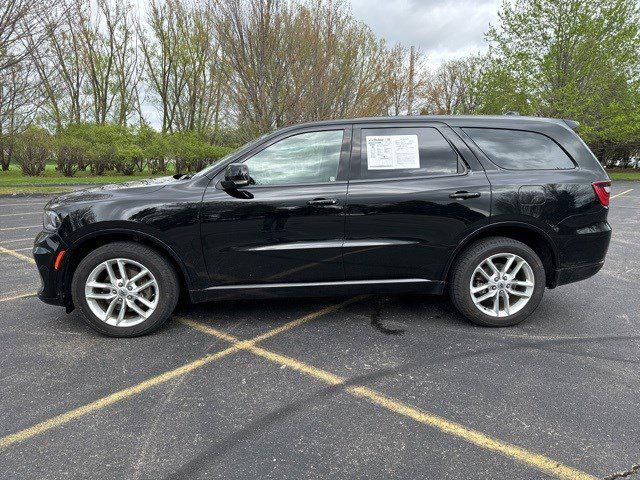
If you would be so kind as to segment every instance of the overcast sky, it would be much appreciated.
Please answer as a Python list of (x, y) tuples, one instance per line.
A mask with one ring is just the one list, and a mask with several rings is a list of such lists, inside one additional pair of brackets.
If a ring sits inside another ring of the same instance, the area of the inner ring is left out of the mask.
[(401, 42), (405, 44), (420, 47), (428, 57), (430, 64), (439, 63), (444, 59), (486, 50), (484, 34), (487, 30), (490, 22), (495, 25), (501, 0), (351, 0), (352, 8), (354, 16), (368, 24), (379, 36), (383, 36), (391, 43)]
[[(386, 38), (391, 45), (400, 42), (408, 46), (413, 45), (422, 49), (427, 58), (427, 66), (432, 68), (446, 59), (484, 51), (487, 47), (484, 37), (490, 23), (495, 24), (501, 0), (351, 0), (353, 15), (370, 26), (377, 35)], [(145, 103), (143, 109), (145, 117), (155, 127), (160, 127), (161, 119), (159, 111), (152, 105)], [(138, 0), (140, 6), (146, 5), (146, 0)]]

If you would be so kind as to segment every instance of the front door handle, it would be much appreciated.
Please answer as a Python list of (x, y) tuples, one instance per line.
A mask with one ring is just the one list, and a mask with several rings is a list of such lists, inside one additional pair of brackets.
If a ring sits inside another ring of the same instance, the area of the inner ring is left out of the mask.
[(477, 198), (481, 196), (481, 193), (479, 192), (458, 191), (449, 195), (449, 198), (454, 199), (466, 199)]
[(323, 206), (336, 205), (338, 202), (338, 200), (334, 198), (316, 198), (307, 202), (307, 205), (314, 206)]

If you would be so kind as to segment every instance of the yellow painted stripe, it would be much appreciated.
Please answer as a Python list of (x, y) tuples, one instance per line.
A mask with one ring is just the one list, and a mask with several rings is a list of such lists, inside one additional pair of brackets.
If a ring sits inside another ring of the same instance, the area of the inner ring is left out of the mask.
[[(327, 307), (299, 318), (251, 339), (242, 341), (228, 335), (229, 340), (233, 345), (219, 352), (201, 358), (177, 368), (148, 379), (138, 384), (103, 397), (95, 401), (59, 415), (17, 432), (4, 437), (0, 439), (0, 449), (15, 443), (29, 439), (70, 421), (139, 394), (152, 387), (159, 385), (195, 370), (235, 352), (253, 345), (258, 341), (271, 337), (319, 316), (331, 312), (356, 301), (362, 297), (357, 297), (341, 303)], [(182, 323), (189, 324), (187, 319), (180, 319)], [(227, 337), (220, 337), (226, 340)]]
[(4, 297), (0, 297), (0, 302), (5, 302), (14, 300), (24, 298), (32, 297), (36, 295), (36, 292), (27, 292), (29, 293), (24, 293), (11, 296)]
[(26, 261), (30, 263), (35, 264), (35, 263), (34, 259), (30, 257), (13, 250), (0, 246), (0, 253), (10, 255), (19, 259)]
[(626, 190), (610, 197), (610, 200), (627, 194), (634, 190), (633, 188)]
[(152, 387), (162, 384), (199, 368), (213, 361), (217, 360), (241, 349), (239, 346), (234, 345), (219, 352), (201, 358), (177, 368), (151, 378), (131, 387), (116, 392), (101, 398), (95, 401), (64, 413), (4, 437), (0, 439), (0, 449), (15, 443), (23, 441), (41, 434), (51, 429), (64, 424), (70, 421), (101, 409), (128, 398), (135, 396)]
[(40, 228), (43, 226), (41, 225), (32, 225), (28, 226), (20, 226), (16, 227), (0, 228), (0, 231), (10, 231), (23, 229)]
[(292, 321), (286, 323), (279, 327), (271, 329), (266, 332), (251, 339), (242, 341), (234, 337), (214, 328), (199, 322), (187, 318), (179, 317), (176, 319), (184, 324), (207, 334), (212, 335), (231, 343), (242, 344), (243, 348), (253, 345), (305, 323), (343, 308), (348, 305), (362, 300), (368, 297), (363, 295), (352, 298), (338, 304), (331, 305)]
[(13, 243), (25, 241), (29, 241), (27, 240), (33, 241), (34, 239), (34, 237), (22, 237), (20, 238), (4, 240), (0, 241), (0, 243), (5, 244), (9, 243)]
[[(410, 418), (415, 421), (437, 429), (444, 433), (457, 437), (481, 448), (502, 454), (522, 462), (543, 472), (565, 480), (596, 480), (593, 476), (573, 468), (564, 465), (559, 462), (540, 454), (533, 453), (523, 448), (501, 441), (481, 432), (452, 421), (432, 413), (424, 411), (384, 395), (369, 388), (361, 386), (346, 386), (345, 391), (357, 397), (364, 398), (377, 405), (397, 414)], [(234, 342), (234, 344), (270, 361), (292, 369), (320, 380), (331, 385), (337, 385), (345, 383), (346, 379), (293, 358), (289, 357), (258, 347), (251, 343), (243, 342), (232, 336), (207, 325), (199, 325), (198, 330), (212, 335), (222, 340)], [(198, 322), (189, 322), (190, 325)]]

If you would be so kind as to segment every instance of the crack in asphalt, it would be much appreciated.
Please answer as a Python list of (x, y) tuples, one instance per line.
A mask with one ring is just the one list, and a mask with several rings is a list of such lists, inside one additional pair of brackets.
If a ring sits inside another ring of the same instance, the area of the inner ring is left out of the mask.
[[(640, 336), (628, 337), (604, 336), (585, 339), (555, 339), (525, 342), (517, 342), (513, 345), (503, 345), (464, 352), (457, 354), (434, 355), (428, 360), (428, 364), (413, 362), (409, 362), (396, 367), (379, 370), (363, 375), (353, 377), (340, 384), (322, 388), (304, 398), (289, 403), (271, 411), (251, 422), (243, 428), (216, 442), (209, 448), (164, 478), (168, 480), (172, 479), (193, 478), (204, 470), (210, 462), (214, 462), (223, 454), (246, 441), (257, 436), (293, 415), (312, 405), (319, 400), (336, 395), (349, 387), (360, 386), (417, 368), (425, 368), (435, 364), (455, 360), (457, 361), (474, 357), (524, 348), (530, 348), (535, 350), (548, 351), (586, 358), (595, 358), (619, 362), (636, 363), (640, 364), (640, 361), (618, 358), (605, 355), (596, 355), (583, 352), (578, 353), (573, 351), (555, 347), (564, 344), (594, 343), (604, 341), (619, 341), (640, 340)], [(626, 477), (638, 472), (640, 464), (627, 471), (606, 478), (603, 480), (613, 480)]]
[(635, 464), (637, 465), (634, 465), (629, 469), (625, 471), (618, 472), (608, 476), (604, 477), (603, 480), (615, 480), (621, 478), (625, 478), (634, 475), (640, 471), (640, 464)]

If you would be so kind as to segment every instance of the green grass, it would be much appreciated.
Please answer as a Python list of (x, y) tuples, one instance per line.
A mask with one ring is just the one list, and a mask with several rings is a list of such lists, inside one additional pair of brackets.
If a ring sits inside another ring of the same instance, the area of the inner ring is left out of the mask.
[(72, 177), (66, 177), (55, 170), (55, 165), (47, 164), (44, 173), (39, 176), (29, 176), (23, 175), (20, 169), (17, 165), (11, 165), (9, 171), (0, 171), (0, 187), (29, 187), (62, 184), (68, 185), (82, 183), (97, 184), (120, 183), (144, 178), (148, 178), (163, 175), (151, 175), (147, 170), (141, 173), (136, 171), (134, 175), (128, 176), (113, 172), (108, 172), (104, 175), (100, 176), (94, 176), (88, 171), (78, 172)]
[(625, 180), (640, 181), (640, 171), (634, 170), (608, 170), (607, 172), (612, 180)]
[[(54, 164), (47, 164), (44, 173), (39, 176), (31, 176), (23, 175), (18, 165), (11, 164), (9, 171), (0, 171), (0, 195), (13, 195), (46, 194), (60, 193), (72, 190), (71, 186), (75, 184), (85, 184), (96, 185), (127, 182), (147, 178), (157, 177), (162, 175), (152, 175), (148, 171), (138, 172), (129, 176), (113, 172), (109, 172), (101, 176), (94, 176), (88, 171), (77, 172), (73, 177), (66, 177), (56, 171)], [(164, 175), (169, 175), (174, 172), (168, 172)]]

